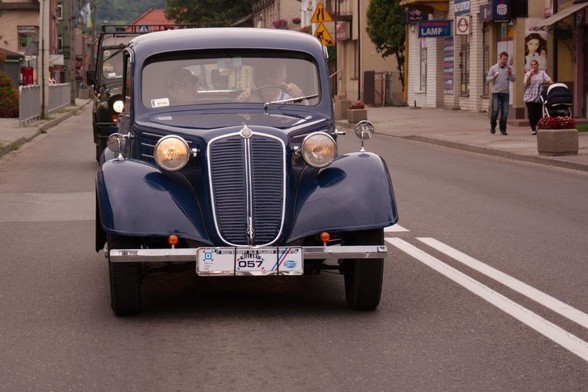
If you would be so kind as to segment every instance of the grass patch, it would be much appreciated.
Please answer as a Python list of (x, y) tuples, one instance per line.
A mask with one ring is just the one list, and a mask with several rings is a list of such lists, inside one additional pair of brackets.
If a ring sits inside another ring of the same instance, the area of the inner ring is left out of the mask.
[(576, 128), (577, 128), (578, 132), (588, 132), (588, 124), (578, 124)]

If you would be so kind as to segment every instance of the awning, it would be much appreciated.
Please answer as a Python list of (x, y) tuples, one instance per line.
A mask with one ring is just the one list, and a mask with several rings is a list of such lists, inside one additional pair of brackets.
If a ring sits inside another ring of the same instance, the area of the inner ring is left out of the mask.
[(429, 13), (433, 13), (433, 11), (442, 11), (447, 12), (449, 9), (449, 0), (401, 0), (399, 5), (402, 7), (409, 7), (424, 10)]
[(552, 25), (583, 9), (588, 6), (588, 2), (582, 3), (574, 4), (553, 15), (538, 23), (535, 27), (537, 29), (541, 29)]

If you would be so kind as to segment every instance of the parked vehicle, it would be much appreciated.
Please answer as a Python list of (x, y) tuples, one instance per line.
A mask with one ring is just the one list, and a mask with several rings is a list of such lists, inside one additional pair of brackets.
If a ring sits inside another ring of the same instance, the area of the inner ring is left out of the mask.
[(141, 310), (141, 282), (156, 272), (186, 267), (202, 277), (231, 276), (257, 276), (261, 283), (276, 275), (295, 276), (329, 270), (344, 275), (346, 301), (352, 309), (374, 310), (380, 303), (386, 249), (383, 228), (397, 223), (398, 216), (391, 179), (384, 159), (362, 148), (365, 141), (373, 135), (374, 128), (367, 120), (357, 124), (356, 132), (362, 147), (355, 153), (337, 154), (337, 141), (343, 133), (335, 129), (325, 46), (309, 34), (289, 31), (241, 28), (211, 28), (158, 32), (134, 38), (123, 51), (123, 100), (113, 104), (121, 113), (116, 132), (110, 136), (96, 179), (96, 251), (105, 250), (110, 272), (111, 305), (116, 315), (132, 315)]
[(101, 152), (105, 149), (107, 137), (115, 132), (119, 114), (113, 108), (113, 103), (121, 99), (122, 77), (122, 52), (131, 39), (139, 35), (154, 31), (161, 31), (169, 29), (193, 27), (188, 25), (102, 25), (96, 50), (95, 69), (87, 72), (86, 79), (87, 84), (93, 87), (93, 113), (92, 117), (93, 131), (93, 139), (96, 146), (96, 160), (99, 160)]

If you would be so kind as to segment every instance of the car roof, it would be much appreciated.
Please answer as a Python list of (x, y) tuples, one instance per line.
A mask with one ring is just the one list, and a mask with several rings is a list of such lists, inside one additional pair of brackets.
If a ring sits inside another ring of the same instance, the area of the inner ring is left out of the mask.
[(325, 59), (326, 51), (317, 38), (309, 34), (295, 31), (272, 29), (250, 28), (234, 28), (194, 28), (170, 30), (145, 34), (134, 38), (129, 45), (133, 52), (137, 62), (142, 63), (144, 59), (156, 54), (174, 51), (181, 51), (211, 49), (222, 49), (226, 48), (235, 49), (259, 49), (292, 50), (308, 53), (318, 59)]

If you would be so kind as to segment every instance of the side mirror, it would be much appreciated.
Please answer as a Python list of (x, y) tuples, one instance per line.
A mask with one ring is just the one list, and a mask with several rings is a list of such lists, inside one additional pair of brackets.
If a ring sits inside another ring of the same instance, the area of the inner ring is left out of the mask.
[(88, 85), (94, 85), (96, 84), (95, 71), (93, 70), (88, 70), (86, 73), (86, 81)]

